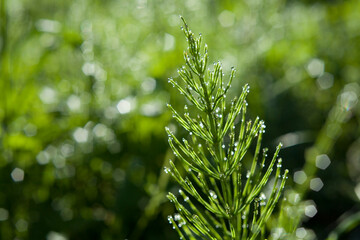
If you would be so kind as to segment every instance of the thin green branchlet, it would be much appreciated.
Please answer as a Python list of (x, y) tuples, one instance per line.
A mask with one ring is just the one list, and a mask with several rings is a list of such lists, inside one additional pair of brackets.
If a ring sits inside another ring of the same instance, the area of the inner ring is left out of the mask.
[[(270, 163), (266, 163), (267, 152), (266, 148), (261, 151), (261, 141), (265, 128), (264, 122), (258, 118), (253, 121), (245, 121), (247, 105), (246, 98), (250, 88), (247, 84), (243, 87), (241, 95), (228, 103), (226, 97), (235, 76), (235, 68), (231, 69), (230, 77), (226, 85), (224, 78), (221, 62), (214, 63), (213, 71), (208, 69), (208, 46), (202, 43), (202, 36), (195, 37), (182, 17), (184, 25), (183, 30), (189, 47), (184, 53), (185, 65), (178, 71), (182, 84), (171, 78), (168, 80), (192, 105), (184, 107), (184, 113), (180, 113), (168, 104), (174, 118), (189, 134), (188, 139), (179, 140), (167, 127), (168, 141), (175, 156), (179, 161), (178, 166), (170, 159), (170, 167), (163, 170), (168, 173), (177, 181), (181, 188), (178, 195), (169, 192), (167, 197), (175, 205), (177, 213), (168, 217), (169, 222), (178, 233), (181, 239), (247, 239), (264, 239), (269, 235), (264, 226), (273, 211), (280, 197), (286, 181), (288, 170), (281, 174), (281, 159), (277, 157), (282, 144), (278, 145)], [(252, 142), (256, 142), (255, 152), (250, 153)], [(270, 179), (274, 179), (271, 187), (268, 183)], [(275, 177), (271, 174), (276, 166)], [(268, 188), (267, 196), (263, 193)], [(191, 115), (198, 113), (195, 118)]]

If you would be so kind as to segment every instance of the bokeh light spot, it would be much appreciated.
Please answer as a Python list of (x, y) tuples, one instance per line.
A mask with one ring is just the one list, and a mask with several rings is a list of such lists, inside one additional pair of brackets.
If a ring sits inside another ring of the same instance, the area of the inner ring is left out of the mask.
[(87, 130), (83, 128), (77, 128), (74, 133), (73, 136), (75, 140), (76, 141), (80, 143), (84, 143), (88, 141), (88, 134), (89, 136), (88, 130)]
[(68, 99), (67, 101), (67, 105), (71, 111), (76, 111), (80, 110), (81, 106), (81, 101), (80, 97), (79, 97), (75, 95), (71, 95)]
[(360, 201), (360, 183), (358, 183), (355, 188), (354, 190), (356, 195)]
[(109, 119), (113, 119), (117, 116), (118, 112), (118, 110), (114, 107), (107, 107), (104, 112), (104, 114), (105, 118)]
[(233, 26), (235, 21), (235, 17), (234, 13), (230, 12), (231, 11), (224, 10), (223, 13), (222, 11), (218, 17), (218, 19), (220, 23), (223, 27), (228, 27)]
[(57, 156), (57, 157), (53, 159), (53, 163), (56, 168), (61, 168), (65, 167), (66, 163), (65, 157), (64, 159), (62, 156)]
[(51, 231), (51, 232), (48, 233), (46, 239), (47, 240), (67, 240), (67, 238), (63, 235), (59, 233)]
[(156, 86), (156, 80), (152, 78), (147, 78), (141, 85), (142, 90), (146, 93), (151, 93), (155, 90)]
[(61, 28), (61, 24), (57, 21), (52, 20), (48, 19), (39, 19), (35, 24), (36, 27), (38, 31), (52, 33), (56, 33), (60, 32)]
[(122, 99), (122, 101), (121, 99), (117, 105), (117, 108), (120, 114), (126, 114), (130, 112), (131, 110), (131, 105), (130, 101), (126, 99)]
[(316, 167), (317, 167), (323, 170), (327, 168), (330, 164), (331, 162), (329, 158), (326, 154), (321, 154), (316, 157)]
[(334, 83), (334, 78), (332, 74), (328, 73), (325, 72), (325, 73), (318, 78), (317, 77), (317, 81), (316, 81), (319, 88), (323, 90), (328, 89), (332, 87)]
[(19, 168), (15, 168), (11, 173), (11, 176), (14, 182), (20, 182), (24, 180), (24, 172), (23, 170)]
[(164, 51), (169, 51), (174, 49), (175, 47), (175, 37), (173, 35), (166, 33), (165, 32), (164, 41)]
[(301, 228), (303, 227), (299, 228), (296, 230), (296, 237), (300, 238), (301, 239), (305, 238), (305, 237), (307, 233), (305, 229), (306, 228)]
[(88, 63), (84, 63), (83, 67), (82, 65), (82, 70), (85, 75), (87, 76), (91, 76), (95, 74), (95, 65), (94, 63), (86, 62)]
[(298, 171), (294, 173), (294, 181), (299, 184), (303, 184), (306, 181), (307, 177), (306, 173), (303, 171)]
[(37, 127), (34, 125), (30, 123), (28, 123), (24, 128), (24, 132), (26, 136), (31, 137), (35, 136), (37, 133)]
[(114, 170), (112, 174), (113, 175), (113, 179), (117, 182), (121, 182), (124, 181), (125, 177), (125, 171), (119, 168), (118, 168)]
[(312, 189), (312, 190), (317, 192), (321, 190), (321, 189), (324, 185), (321, 179), (319, 178), (315, 178), (311, 180), (310, 183), (310, 189)]
[(154, 100), (156, 101), (152, 101), (141, 106), (141, 113), (145, 116), (149, 116), (149, 117), (158, 115), (159, 114), (162, 112), (162, 108), (163, 104), (161, 102)]
[(311, 204), (305, 207), (305, 215), (311, 218), (315, 216), (317, 214), (317, 210), (315, 206), (312, 204)]
[(98, 124), (94, 127), (93, 131), (96, 137), (101, 138), (106, 136), (107, 134), (108, 129), (107, 128), (104, 124), (98, 123), (100, 124)]
[(309, 61), (306, 67), (306, 69), (308, 73), (311, 77), (320, 77), (324, 72), (324, 70), (325, 66), (323, 61), (319, 59), (315, 58)]
[(57, 100), (57, 95), (56, 91), (49, 87), (44, 87), (40, 93), (39, 96), (42, 102), (46, 104), (51, 104), (56, 102)]
[(62, 156), (67, 157), (71, 157), (69, 156), (73, 155), (74, 151), (74, 147), (73, 144), (67, 143), (65, 143), (61, 146), (60, 151), (62, 155)]
[(341, 104), (346, 110), (350, 110), (352, 108), (356, 105), (358, 101), (358, 97), (356, 93), (352, 91), (346, 91), (341, 94), (340, 99)]
[(24, 232), (27, 231), (28, 227), (28, 222), (23, 219), (19, 219), (16, 223), (15, 225), (17, 230), (20, 232)]
[(41, 153), (40, 151), (36, 157), (37, 162), (41, 165), (44, 165), (48, 163), (50, 159), (50, 155), (45, 151), (41, 151)]
[(8, 210), (4, 209), (5, 208), (0, 208), (0, 221), (4, 221), (8, 219), (9, 214)]

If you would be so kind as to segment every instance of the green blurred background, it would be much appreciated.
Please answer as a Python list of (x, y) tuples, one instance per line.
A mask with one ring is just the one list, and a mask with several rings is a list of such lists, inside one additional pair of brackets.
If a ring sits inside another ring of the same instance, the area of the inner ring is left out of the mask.
[[(0, 239), (46, 239), (50, 240), (83, 239), (178, 239), (165, 217), (175, 211), (165, 197), (166, 191), (176, 191), (176, 186), (162, 171), (165, 161), (173, 157), (168, 150), (165, 126), (177, 128), (165, 106), (168, 101), (180, 110), (186, 102), (167, 82), (167, 77), (177, 77), (176, 71), (183, 63), (182, 53), (187, 44), (180, 30), (181, 22), (178, 16), (183, 15), (195, 33), (202, 32), (209, 49), (211, 62), (220, 60), (228, 72), (233, 65), (238, 71), (231, 93), (238, 96), (244, 83), (249, 83), (251, 87), (249, 98), (249, 118), (260, 116), (268, 124), (263, 144), (273, 150), (278, 141), (285, 143), (281, 154), (284, 164), (292, 173), (286, 188), (302, 190), (305, 199), (311, 199), (317, 215), (307, 214), (303, 220), (309, 236), (324, 239), (344, 219), (360, 212), (360, 108), (358, 103), (360, 94), (360, 0), (343, 1), (245, 0), (240, 1), (194, 0), (64, 0), (60, 1), (38, 0), (0, 0), (0, 185)], [(340, 239), (360, 239), (360, 230), (354, 222), (354, 227), (347, 229)], [(179, 128), (177, 133), (180, 137), (185, 132)]]

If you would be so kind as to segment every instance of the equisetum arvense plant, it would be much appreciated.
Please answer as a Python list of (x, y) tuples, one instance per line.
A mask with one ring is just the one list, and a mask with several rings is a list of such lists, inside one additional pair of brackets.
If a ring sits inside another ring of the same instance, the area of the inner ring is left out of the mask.
[[(225, 83), (221, 62), (215, 63), (212, 70), (208, 69), (208, 46), (202, 43), (202, 36), (195, 37), (182, 17), (184, 24), (183, 31), (189, 46), (184, 53), (185, 65), (177, 71), (182, 82), (170, 78), (169, 82), (192, 104), (184, 107), (184, 113), (181, 113), (168, 104), (174, 118), (188, 133), (188, 137), (179, 140), (170, 129), (166, 128), (169, 144), (177, 160), (177, 165), (170, 159), (169, 166), (164, 168), (165, 172), (171, 175), (181, 187), (178, 194), (168, 193), (167, 197), (175, 205), (177, 212), (172, 216), (168, 216), (169, 221), (182, 239), (266, 239), (269, 233), (265, 225), (272, 213), (279, 199), (287, 177), (288, 170), (281, 174), (282, 159), (277, 157), (282, 144), (277, 146), (271, 161), (267, 161), (267, 148), (261, 149), (262, 136), (265, 131), (265, 123), (257, 118), (253, 121), (246, 121), (246, 112), (247, 106), (246, 97), (249, 92), (249, 86), (245, 83), (240, 96), (228, 102), (226, 97), (235, 76), (235, 69), (231, 70), (229, 80)], [(276, 167), (275, 174), (271, 174)]]

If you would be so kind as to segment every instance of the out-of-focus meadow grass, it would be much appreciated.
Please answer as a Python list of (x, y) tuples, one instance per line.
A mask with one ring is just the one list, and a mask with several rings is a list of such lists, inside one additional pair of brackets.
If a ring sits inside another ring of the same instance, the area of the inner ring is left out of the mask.
[[(184, 16), (195, 32), (202, 32), (208, 45), (212, 61), (222, 60), (224, 69), (238, 68), (232, 91), (233, 96), (239, 94), (244, 83), (250, 83), (249, 116), (260, 116), (268, 124), (264, 142), (272, 151), (279, 140), (285, 144), (281, 153), (285, 165), (292, 173), (287, 186), (288, 191), (300, 192), (312, 207), (305, 211), (304, 226), (308, 229), (307, 236), (323, 239), (344, 219), (360, 211), (360, 106), (360, 2), (356, 0), (342, 1), (308, 1), (259, 0), (227, 1), (205, 0), (201, 1), (147, 0), (126, 1), (106, 0), (49, 1), (45, 0), (1, 0), (0, 5), (0, 201), (0, 239), (176, 239), (176, 235), (166, 221), (166, 217), (174, 208), (165, 200), (164, 193), (175, 185), (162, 173), (164, 161), (170, 157), (164, 127), (168, 125), (176, 128), (165, 106), (168, 101), (179, 108), (185, 103), (167, 83), (167, 77), (176, 76), (176, 70), (183, 62), (182, 52), (186, 45), (180, 26), (179, 14)], [(347, 228), (341, 236), (358, 240), (360, 230)], [(307, 232), (298, 231), (299, 239)], [(183, 133), (182, 129), (177, 129), (178, 135)]]

